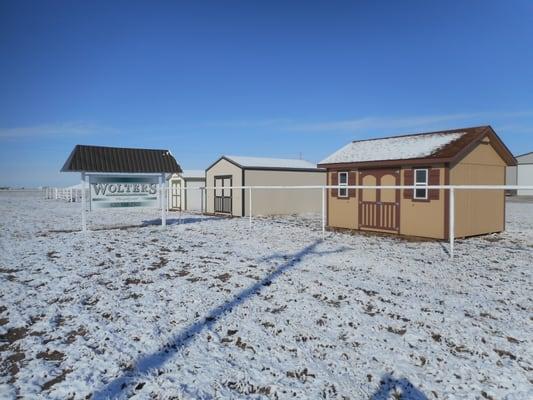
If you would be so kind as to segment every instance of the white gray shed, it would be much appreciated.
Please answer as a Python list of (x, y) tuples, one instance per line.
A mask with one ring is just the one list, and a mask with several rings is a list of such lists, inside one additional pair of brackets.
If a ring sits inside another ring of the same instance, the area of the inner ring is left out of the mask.
[[(222, 156), (206, 169), (206, 187), (217, 187), (206, 191), (206, 211), (210, 213), (237, 216), (244, 216), (249, 215), (249, 194), (243, 189), (231, 189), (228, 187), (243, 186), (317, 186), (326, 184), (326, 173), (324, 169), (317, 168), (315, 164), (301, 159), (286, 159), (255, 157), (229, 156)], [(319, 213), (321, 209), (321, 191), (317, 189), (284, 189), (280, 190), (268, 189), (252, 189), (252, 215), (282, 215), (312, 213)]]

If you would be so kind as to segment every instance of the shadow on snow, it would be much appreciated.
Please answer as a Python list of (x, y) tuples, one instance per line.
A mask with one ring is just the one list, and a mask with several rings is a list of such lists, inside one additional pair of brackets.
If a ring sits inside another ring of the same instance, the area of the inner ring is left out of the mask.
[(380, 386), (376, 392), (370, 397), (370, 400), (387, 400), (392, 398), (396, 398), (404, 400), (428, 400), (428, 398), (419, 390), (412, 385), (410, 381), (404, 378), (397, 379), (389, 374), (385, 374), (380, 381)]
[[(185, 217), (180, 219), (178, 218), (166, 218), (166, 225), (183, 224), (188, 224), (199, 223), (212, 220), (222, 220), (227, 218), (215, 217)], [(142, 221), (142, 227), (157, 225), (161, 225), (162, 223), (161, 218), (157, 218), (155, 219)]]
[(175, 353), (188, 345), (201, 332), (212, 327), (220, 317), (242, 304), (251, 297), (260, 293), (264, 287), (268, 286), (283, 274), (297, 265), (305, 257), (309, 255), (321, 255), (342, 252), (345, 248), (324, 252), (316, 251), (316, 247), (323, 241), (317, 240), (311, 244), (295, 254), (289, 255), (278, 254), (262, 259), (266, 260), (281, 259), (285, 260), (280, 266), (253, 285), (241, 291), (228, 301), (214, 308), (202, 319), (192, 324), (176, 335), (164, 346), (154, 353), (143, 356), (137, 360), (133, 372), (127, 372), (111, 381), (102, 388), (93, 394), (92, 399), (97, 400), (115, 398), (120, 395), (123, 389), (137, 381), (144, 375), (164, 365)]

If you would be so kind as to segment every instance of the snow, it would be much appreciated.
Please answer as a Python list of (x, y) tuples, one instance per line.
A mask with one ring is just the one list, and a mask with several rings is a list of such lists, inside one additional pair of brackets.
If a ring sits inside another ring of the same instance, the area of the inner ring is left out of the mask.
[(0, 376), (0, 398), (82, 399), (93, 393), (93, 399), (115, 398), (198, 399), (242, 398), (289, 399), (316, 398), (345, 399), (402, 397), (413, 399), (474, 398), (522, 399), (533, 397), (531, 374), (533, 356), (531, 321), (533, 238), (533, 204), (509, 203), (506, 233), (457, 241), (455, 262), (449, 260), (446, 243), (410, 241), (386, 236), (330, 233), (321, 241), (319, 216), (254, 219), (251, 231), (245, 218), (226, 219), (184, 214), (181, 225), (171, 212), (167, 229), (157, 226), (158, 210), (98, 210), (89, 214), (91, 233), (81, 234), (79, 204), (40, 199), (40, 194), (0, 193), (0, 354), (2, 369)]
[(456, 132), (454, 133), (437, 133), (386, 138), (351, 142), (323, 160), (319, 164), (377, 161), (388, 160), (398, 160), (429, 157), (443, 147), (462, 137), (466, 132)]
[(188, 178), (200, 178), (205, 179), (205, 170), (183, 170), (182, 176), (187, 179)]
[(232, 156), (224, 156), (224, 157), (233, 161), (241, 166), (246, 167), (273, 168), (299, 168), (310, 169), (317, 168), (316, 164), (304, 160), (298, 159), (284, 159), (272, 158), (254, 157)]

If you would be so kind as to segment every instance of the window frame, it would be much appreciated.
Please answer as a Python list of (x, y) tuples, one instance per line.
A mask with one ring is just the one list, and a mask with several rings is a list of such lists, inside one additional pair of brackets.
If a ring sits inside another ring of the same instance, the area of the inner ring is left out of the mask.
[[(427, 187), (429, 183), (429, 169), (427, 168), (416, 168), (418, 169), (414, 169), (414, 184), (415, 188), (413, 190), (413, 199), (416, 200), (428, 200), (429, 198), (429, 191)], [(425, 182), (418, 182), (417, 177), (419, 171), (424, 171), (425, 173)], [(424, 190), (424, 197), (417, 196), (417, 191), (420, 190)], [(421, 185), (421, 188), (416, 187)]]
[[(337, 176), (338, 186), (348, 186), (349, 175), (349, 171), (339, 171)], [(348, 189), (346, 188), (339, 188), (341, 187), (337, 188), (337, 197), (340, 198), (348, 198)], [(341, 176), (343, 173), (346, 177), (345, 181), (343, 184), (341, 181)], [(344, 190), (344, 194), (340, 194), (343, 192)]]

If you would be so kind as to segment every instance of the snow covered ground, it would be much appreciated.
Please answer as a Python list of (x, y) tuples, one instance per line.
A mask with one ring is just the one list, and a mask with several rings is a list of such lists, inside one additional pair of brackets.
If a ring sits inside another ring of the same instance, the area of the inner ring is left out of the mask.
[(164, 230), (153, 224), (159, 216), (155, 211), (98, 211), (89, 215), (92, 228), (121, 225), (124, 229), (101, 229), (85, 234), (75, 231), (80, 225), (79, 205), (40, 199), (37, 194), (0, 193), (0, 398), (104, 399), (109, 398), (211, 399), (228, 398), (436, 399), (453, 398), (520, 399), (533, 398), (532, 293), (533, 229), (533, 204), (509, 203), (507, 233), (457, 242), (457, 260), (450, 262), (444, 243), (407, 241), (388, 237), (331, 233), (322, 242), (319, 219), (256, 220), (250, 232), (247, 219), (227, 219), (185, 215), (181, 225), (176, 223), (177, 214), (170, 215), (172, 224)]

